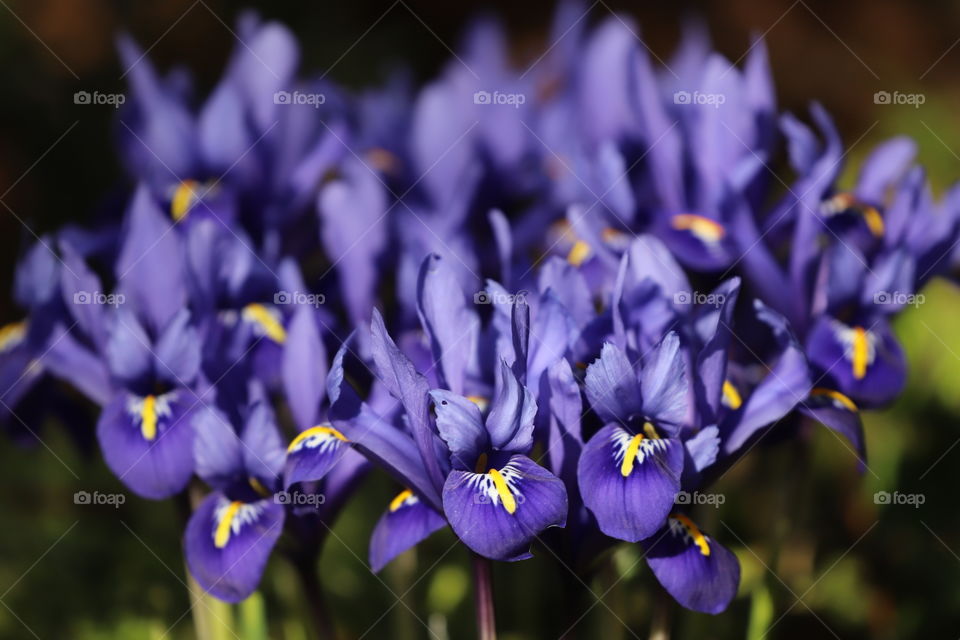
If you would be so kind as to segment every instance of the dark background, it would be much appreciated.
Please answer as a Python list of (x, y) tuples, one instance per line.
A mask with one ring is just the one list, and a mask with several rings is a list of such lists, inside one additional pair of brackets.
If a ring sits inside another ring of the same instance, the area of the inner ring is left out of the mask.
[[(960, 636), (960, 540), (957, 494), (960, 334), (953, 319), (960, 310), (960, 295), (942, 282), (926, 292), (926, 302), (897, 323), (913, 366), (907, 394), (892, 408), (867, 417), (870, 470), (858, 476), (850, 452), (829, 433), (814, 430), (806, 443), (760, 447), (716, 488), (728, 498), (722, 508), (702, 514), (704, 527), (737, 552), (744, 569), (741, 595), (719, 619), (675, 611), (675, 638), (955, 638)], [(519, 64), (535, 58), (548, 29), (554, 3), (535, 1), (284, 2), (47, 0), (1, 0), (0, 5), (0, 203), (0, 269), (9, 283), (15, 260), (27, 241), (68, 221), (91, 221), (106, 195), (124, 186), (111, 141), (113, 108), (74, 105), (74, 91), (124, 91), (112, 38), (120, 29), (130, 31), (162, 70), (181, 63), (194, 72), (201, 93), (215, 83), (236, 40), (231, 32), (237, 11), (251, 7), (290, 26), (303, 46), (302, 74), (325, 73), (351, 88), (378, 81), (390, 64), (405, 60), (423, 80), (445, 63), (467, 19), (484, 9), (503, 17)], [(837, 119), (854, 167), (873, 143), (897, 132), (915, 136), (938, 193), (960, 174), (960, 2), (733, 0), (721, 2), (600, 2), (593, 6), (592, 23), (618, 10), (635, 16), (652, 51), (665, 60), (676, 44), (684, 18), (701, 17), (709, 27), (717, 48), (733, 61), (745, 54), (752, 34), (765, 33), (781, 107), (802, 114), (811, 100), (820, 100)], [(78, 506), (71, 499), (75, 490), (122, 492), (96, 455), (86, 457), (58, 425), (29, 425), (44, 438), (21, 447), (4, 440), (0, 454), (0, 638), (188, 638), (194, 635), (179, 545), (180, 517), (173, 503), (149, 503), (130, 496), (121, 508)], [(427, 624), (440, 637), (469, 638), (472, 623), (466, 555), (445, 532), (389, 568), (380, 582), (362, 566), (368, 533), (393, 488), (377, 475), (362, 490), (368, 497), (348, 510), (328, 543), (322, 566), (325, 587), (345, 637), (425, 637)], [(622, 545), (597, 579), (582, 584), (541, 549), (534, 561), (496, 567), (502, 638), (555, 638), (592, 604), (575, 629), (579, 637), (646, 637), (658, 593), (634, 546)], [(195, 608), (210, 638), (305, 638), (303, 609), (288, 567), (279, 559), (272, 561), (261, 595), (236, 610), (208, 601)], [(922, 107), (875, 105), (872, 94), (880, 90), (924, 94)], [(876, 505), (873, 494), (882, 490), (924, 495), (922, 507)], [(576, 603), (560, 611), (561, 584), (567, 583)], [(0, 320), (16, 320), (16, 311), (3, 295)]]

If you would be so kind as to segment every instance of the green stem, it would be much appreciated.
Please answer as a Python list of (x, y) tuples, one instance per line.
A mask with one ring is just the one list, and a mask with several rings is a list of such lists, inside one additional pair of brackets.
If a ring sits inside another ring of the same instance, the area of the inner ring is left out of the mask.
[(320, 640), (336, 640), (336, 632), (326, 606), (325, 600), (316, 570), (316, 556), (312, 554), (304, 554), (302, 555), (291, 555), (290, 559), (298, 576), (303, 593), (312, 619), (316, 637)]
[(496, 640), (495, 612), (493, 599), (492, 576), (492, 566), (490, 560), (473, 553), (474, 594), (477, 622), (478, 640)]

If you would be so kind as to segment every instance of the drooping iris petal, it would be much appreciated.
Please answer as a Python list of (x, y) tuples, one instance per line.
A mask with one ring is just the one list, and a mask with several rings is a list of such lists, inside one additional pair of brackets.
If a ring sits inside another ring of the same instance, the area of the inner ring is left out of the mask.
[(632, 542), (636, 542), (650, 536), (660, 528), (673, 506), (679, 489), (684, 460), (684, 451), (679, 439), (655, 437), (655, 430), (634, 434), (620, 426), (612, 424), (601, 429), (586, 443), (578, 465), (579, 488), (585, 504), (594, 514), (601, 530), (608, 536)]
[(460, 395), (444, 390), (432, 390), (430, 394), (435, 406), (437, 427), (441, 437), (450, 451), (451, 464), (456, 468), (472, 469), (478, 457), (487, 447), (489, 438), (481, 416), (480, 410), (476, 403)]
[(396, 496), (376, 525), (370, 539), (369, 560), (372, 571), (378, 572), (396, 557), (446, 525), (446, 520), (408, 488)]
[(137, 494), (147, 498), (160, 499), (174, 495), (185, 487), (194, 470), (193, 445), (194, 433), (190, 415), (191, 403), (185, 390), (176, 390), (160, 395), (138, 396), (127, 392), (119, 393), (104, 409), (97, 426), (97, 435), (106, 463), (119, 479)]
[(883, 319), (866, 326), (846, 324), (824, 315), (813, 327), (807, 341), (807, 354), (812, 365), (818, 368), (827, 380), (833, 381), (835, 387), (858, 403), (867, 406), (875, 406), (887, 403), (899, 394), (905, 384), (906, 364), (902, 349)]
[(283, 528), (284, 508), (270, 498), (253, 502), (232, 501), (221, 492), (215, 492), (205, 498), (188, 522), (184, 538), (185, 556), (190, 572), (205, 591), (222, 600), (233, 603), (243, 600), (256, 589), (272, 549)]
[(641, 410), (641, 399), (639, 383), (628, 358), (619, 348), (610, 343), (605, 343), (602, 349), (600, 358), (596, 360), (587, 368), (585, 382), (585, 392), (592, 407), (600, 418), (608, 422), (625, 418)]
[(329, 470), (344, 454), (347, 448), (348, 439), (338, 430), (330, 425), (325, 424), (312, 427), (301, 432), (289, 445), (284, 469), (284, 487), (288, 488), (296, 482), (316, 481), (322, 479)]
[(444, 512), (455, 533), (466, 545), (479, 554), (495, 560), (512, 561), (530, 557), (529, 547), (534, 538), (544, 529), (551, 526), (564, 526), (568, 508), (566, 488), (561, 480), (526, 456), (517, 454), (510, 457), (509, 461), (498, 469), (492, 468), (483, 474), (455, 469), (449, 474), (443, 489)]
[(740, 577), (740, 566), (734, 554), (700, 531), (688, 517), (680, 514), (670, 515), (666, 526), (649, 539), (643, 542), (647, 555), (648, 564), (660, 583), (676, 601), (686, 608), (703, 613), (717, 614), (725, 610), (736, 593)]
[(824, 425), (847, 438), (854, 447), (859, 459), (861, 470), (865, 469), (866, 449), (862, 422), (858, 407), (851, 399), (838, 391), (821, 387), (813, 389), (807, 399), (799, 407), (800, 412)]

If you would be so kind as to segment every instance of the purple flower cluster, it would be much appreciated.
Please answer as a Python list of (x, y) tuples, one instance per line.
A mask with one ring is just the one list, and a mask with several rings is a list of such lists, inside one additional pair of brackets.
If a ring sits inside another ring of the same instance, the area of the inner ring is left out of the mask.
[(28, 319), (0, 329), (0, 377), (5, 421), (28, 409), (59, 413), (75, 427), (81, 412), (65, 411), (56, 386), (66, 382), (100, 408), (95, 432), (106, 464), (131, 491), (149, 500), (170, 498), (200, 480), (210, 488), (185, 527), (184, 548), (190, 571), (205, 590), (230, 602), (252, 593), (281, 534), (308, 548), (318, 544), (364, 474), (378, 468), (395, 477), (399, 491), (371, 532), (370, 563), (375, 570), (446, 525), (477, 555), (504, 562), (527, 558), (536, 541), (577, 569), (617, 540), (640, 544), (653, 574), (681, 605), (700, 612), (721, 613), (736, 593), (740, 570), (735, 556), (694, 522), (692, 508), (677, 497), (702, 491), (772, 430), (789, 437), (808, 419), (844, 435), (862, 460), (865, 453), (859, 410), (891, 403), (903, 387), (906, 362), (888, 322), (930, 278), (947, 270), (958, 234), (960, 190), (934, 201), (909, 139), (893, 139), (871, 152), (851, 190), (837, 186), (845, 151), (829, 114), (814, 103), (809, 124), (778, 111), (764, 44), (755, 42), (740, 69), (712, 51), (702, 33), (691, 29), (668, 64), (653, 63), (628, 18), (610, 17), (589, 29), (579, 3), (562, 3), (545, 53), (524, 69), (511, 66), (503, 33), (493, 21), (477, 21), (440, 75), (419, 88), (402, 72), (361, 93), (298, 75), (298, 45), (285, 27), (244, 14), (236, 29), (241, 42), (211, 95), (199, 98), (180, 69), (162, 75), (129, 38), (118, 42), (131, 87), (116, 123), (120, 157), (133, 185), (125, 208), (96, 228), (67, 227), (30, 247), (19, 264), (14, 292)]

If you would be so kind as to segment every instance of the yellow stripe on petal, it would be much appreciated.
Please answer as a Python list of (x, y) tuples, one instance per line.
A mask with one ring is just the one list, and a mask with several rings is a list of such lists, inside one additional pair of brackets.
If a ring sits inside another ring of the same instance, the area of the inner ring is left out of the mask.
[(630, 441), (626, 449), (623, 460), (621, 464), (621, 473), (623, 477), (628, 477), (633, 470), (640, 446), (644, 437), (644, 434), (636, 434)]
[(156, 397), (153, 395), (149, 395), (144, 398), (140, 412), (141, 422), (141, 434), (147, 441), (151, 441), (155, 439), (157, 434), (157, 427), (158, 419), (156, 407)]
[(282, 325), (264, 304), (252, 303), (243, 308), (243, 315), (246, 320), (255, 324), (259, 327), (268, 338), (279, 344), (283, 344), (286, 340), (286, 331)]
[(343, 442), (350, 442), (341, 432), (330, 426), (320, 425), (308, 429), (300, 433), (293, 439), (288, 447), (288, 452), (292, 451), (298, 447), (303, 441), (314, 436), (321, 435), (325, 435), (333, 437)]
[(232, 531), (232, 523), (243, 503), (239, 501), (232, 501), (224, 511), (217, 526), (214, 538), (214, 543), (216, 548), (221, 549), (227, 545)]
[(466, 399), (473, 403), (479, 408), (481, 412), (485, 412), (489, 406), (489, 402), (488, 398), (481, 396), (475, 395), (466, 396)]
[(578, 267), (582, 265), (590, 256), (592, 251), (588, 243), (582, 240), (577, 240), (571, 248), (567, 256), (567, 261), (572, 265)]
[(823, 396), (828, 397), (835, 401), (847, 409), (853, 412), (858, 412), (858, 406), (846, 395), (838, 391), (825, 388), (814, 388), (811, 392), (811, 396)]
[(502, 504), (507, 512), (511, 515), (515, 513), (517, 506), (516, 501), (501, 473), (496, 469), (491, 469), (487, 472), (491, 477)]
[(702, 555), (709, 556), (711, 552), (709, 544), (706, 538), (690, 518), (682, 514), (675, 514), (670, 516), (684, 526), (693, 541), (699, 549)]
[(868, 228), (874, 236), (881, 237), (884, 235), (885, 229), (885, 225), (882, 216), (876, 208), (871, 206), (866, 206), (862, 213), (865, 222)]
[(21, 342), (25, 338), (27, 327), (26, 319), (21, 321), (10, 323), (0, 328), (0, 352), (5, 351)]
[(742, 405), (742, 399), (736, 387), (729, 381), (725, 380), (722, 387), (723, 399), (726, 405), (733, 410), (739, 409)]
[(694, 214), (678, 214), (673, 216), (671, 223), (674, 229), (688, 231), (705, 243), (714, 243), (723, 239), (726, 233), (725, 228), (719, 223), (709, 218)]
[(389, 508), (389, 512), (394, 512), (398, 510), (407, 500), (413, 496), (412, 490), (406, 489), (398, 494), (390, 503)]
[(869, 346), (867, 332), (863, 327), (858, 326), (853, 328), (852, 341), (852, 360), (853, 374), (855, 379), (859, 380), (865, 378), (869, 357)]
[(178, 222), (185, 218), (190, 209), (199, 198), (197, 191), (199, 184), (196, 180), (184, 180), (179, 183), (174, 192), (171, 202), (171, 215), (174, 220)]

